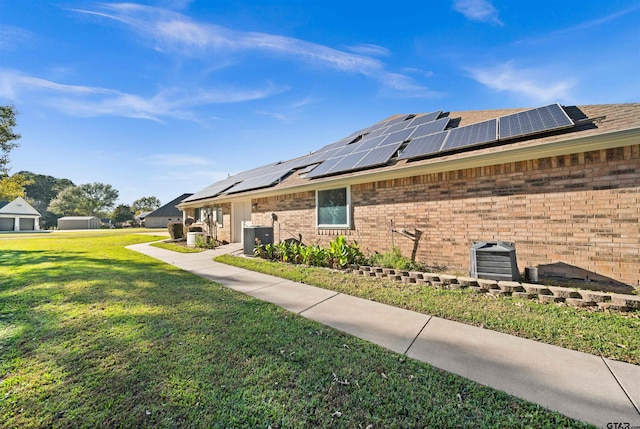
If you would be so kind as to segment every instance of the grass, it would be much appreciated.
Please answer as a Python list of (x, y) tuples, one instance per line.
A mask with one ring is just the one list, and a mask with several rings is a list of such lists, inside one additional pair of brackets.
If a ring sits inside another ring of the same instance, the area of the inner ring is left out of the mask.
[(534, 301), (509, 297), (497, 298), (478, 294), (470, 290), (447, 290), (369, 278), (318, 268), (224, 255), (216, 258), (217, 261), (252, 270), (392, 305), (513, 335), (634, 364), (640, 364), (640, 314), (597, 311), (547, 304), (540, 304)]
[(159, 239), (135, 234), (72, 235), (0, 241), (0, 426), (22, 428), (47, 427), (183, 427), (224, 428), (391, 427), (587, 427), (532, 404), (399, 355), (216, 284), (127, 249), (126, 245)]

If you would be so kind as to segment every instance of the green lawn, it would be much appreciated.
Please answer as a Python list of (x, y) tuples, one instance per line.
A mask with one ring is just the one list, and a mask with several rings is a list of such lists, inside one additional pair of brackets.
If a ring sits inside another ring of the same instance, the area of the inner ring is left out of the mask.
[(478, 294), (471, 290), (445, 290), (411, 284), (369, 278), (317, 268), (223, 255), (217, 261), (352, 295), (440, 317), (490, 329), (563, 347), (640, 365), (640, 316), (639, 312), (627, 313), (596, 311), (549, 304), (545, 305), (529, 300), (507, 297), (498, 298)]
[(160, 239), (150, 236), (116, 232), (105, 234), (70, 234), (22, 239), (0, 239), (0, 426), (11, 428), (50, 427), (221, 427), (278, 428), (339, 427), (351, 428), (418, 427), (579, 427), (583, 425), (508, 395), (433, 368), (218, 285), (127, 249), (125, 245)]

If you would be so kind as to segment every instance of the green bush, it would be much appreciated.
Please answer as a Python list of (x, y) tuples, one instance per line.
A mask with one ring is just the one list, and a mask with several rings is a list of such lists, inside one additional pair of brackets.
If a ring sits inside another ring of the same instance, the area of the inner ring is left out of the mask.
[(328, 250), (328, 265), (334, 268), (342, 268), (350, 264), (358, 264), (363, 261), (364, 257), (356, 241), (350, 244), (349, 244), (344, 236), (341, 235), (329, 243), (330, 246)]
[(409, 258), (403, 256), (399, 248), (393, 248), (384, 253), (375, 253), (369, 260), (370, 265), (401, 270), (411, 271), (421, 269), (420, 265)]
[(184, 234), (183, 225), (181, 222), (172, 222), (167, 225), (169, 233), (172, 239), (179, 239), (184, 238)]
[(269, 244), (263, 245), (259, 243), (255, 246), (254, 255), (261, 258), (271, 260), (297, 264), (304, 264), (323, 267), (341, 268), (351, 264), (358, 264), (364, 262), (364, 257), (356, 241), (349, 244), (344, 236), (339, 236), (329, 244), (328, 250), (321, 246), (315, 245), (306, 246), (296, 241), (286, 241), (276, 244)]
[(197, 235), (195, 241), (195, 246), (196, 248), (205, 249), (212, 249), (216, 248), (219, 244), (219, 243), (212, 239), (212, 237), (200, 235)]

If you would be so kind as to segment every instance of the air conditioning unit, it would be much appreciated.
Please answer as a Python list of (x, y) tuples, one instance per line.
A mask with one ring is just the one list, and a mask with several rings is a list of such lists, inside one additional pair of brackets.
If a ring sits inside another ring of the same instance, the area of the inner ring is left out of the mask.
[(515, 244), (511, 242), (505, 242), (475, 241), (471, 247), (470, 262), (470, 277), (495, 280), (520, 281), (521, 276), (517, 266)]
[(243, 230), (243, 251), (245, 255), (253, 255), (255, 247), (258, 242), (263, 245), (269, 244), (273, 244), (273, 227), (269, 226), (246, 226)]

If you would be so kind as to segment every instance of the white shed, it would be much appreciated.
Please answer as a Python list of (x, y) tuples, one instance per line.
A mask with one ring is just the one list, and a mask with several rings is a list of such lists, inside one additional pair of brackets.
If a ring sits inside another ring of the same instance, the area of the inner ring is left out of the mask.
[(93, 216), (64, 216), (66, 217), (59, 218), (57, 222), (59, 230), (71, 230), (94, 229), (100, 229), (100, 218)]

